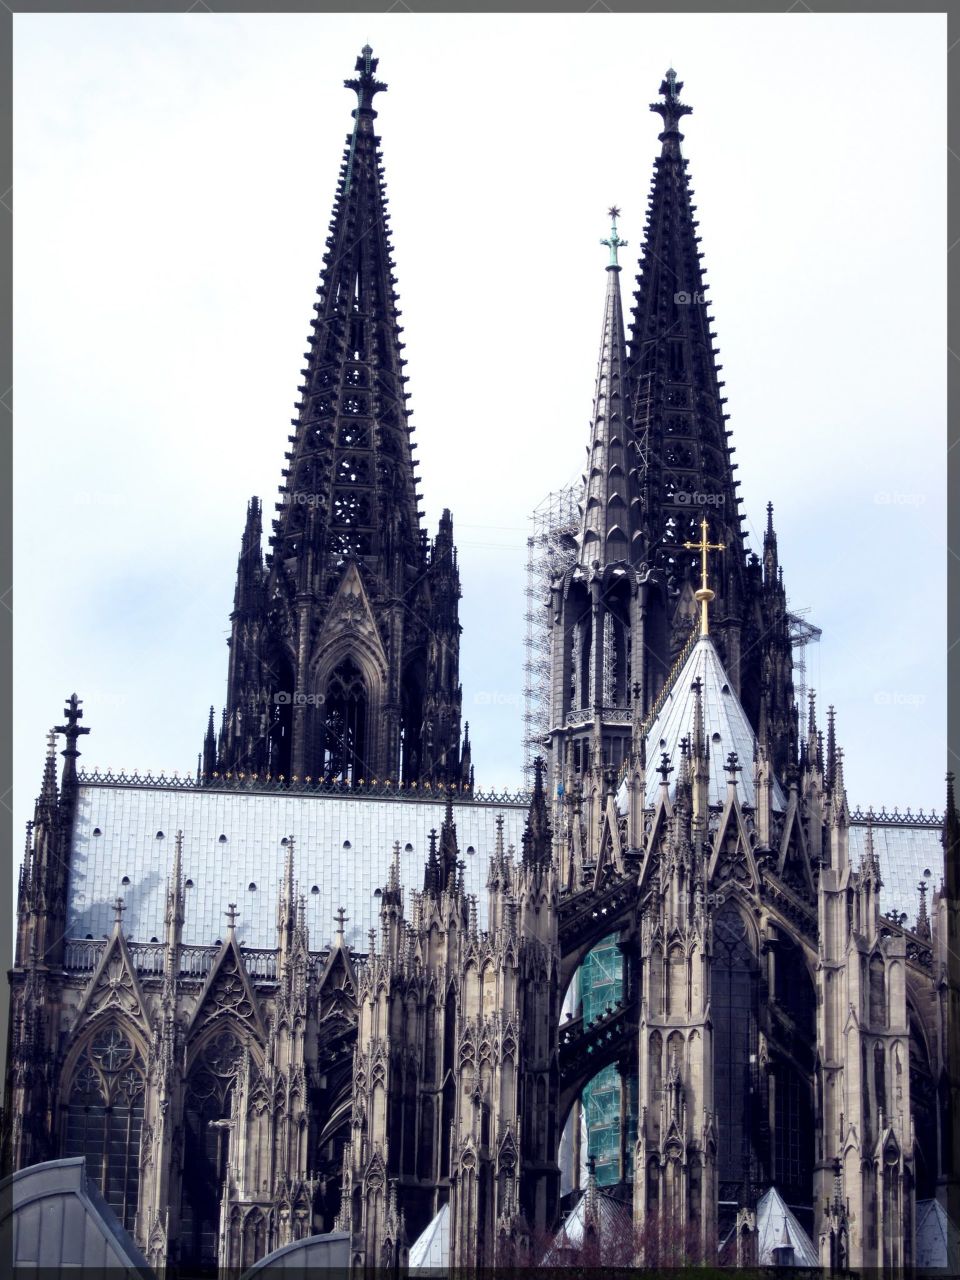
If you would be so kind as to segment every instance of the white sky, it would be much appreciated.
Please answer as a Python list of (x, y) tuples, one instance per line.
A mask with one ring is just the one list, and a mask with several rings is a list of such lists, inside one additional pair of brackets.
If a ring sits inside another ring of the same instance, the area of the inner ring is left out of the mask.
[(608, 205), (620, 204), (628, 304), (660, 121), (648, 109), (668, 65), (675, 65), (695, 113), (683, 122), (752, 547), (773, 499), (788, 595), (825, 633), (809, 654), (809, 684), (836, 707), (851, 802), (941, 808), (945, 762), (945, 15), (584, 16), (220, 15), (15, 15), (15, 664), (16, 823), (30, 817), (48, 726), (60, 722), (64, 696), (77, 689), (90, 727), (83, 762), (139, 770), (195, 770), (208, 705), (225, 697), (228, 621), (246, 500), (253, 492), (274, 503), (353, 94), (340, 85), (368, 39), (391, 89), (378, 100), (423, 489), (431, 531), (444, 504), (453, 508), (463, 581), (461, 674), (479, 784), (519, 782), (526, 516), (545, 493), (578, 475), (587, 436), (603, 299)]

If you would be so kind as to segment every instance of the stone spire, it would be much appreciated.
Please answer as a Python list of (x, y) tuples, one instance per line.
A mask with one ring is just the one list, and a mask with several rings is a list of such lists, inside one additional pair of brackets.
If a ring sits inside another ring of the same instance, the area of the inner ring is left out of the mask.
[(742, 576), (744, 559), (731, 457), (724, 425), (722, 387), (705, 296), (704, 271), (685, 160), (681, 155), (679, 121), (692, 109), (680, 100), (681, 83), (670, 69), (659, 88), (663, 99), (650, 106), (663, 117), (662, 148), (655, 167), (629, 344), (629, 371), (638, 406), (649, 404), (649, 414), (636, 413), (638, 434), (646, 428), (645, 470), (642, 478), (648, 555), (662, 545), (662, 555), (676, 577), (697, 586), (698, 566), (694, 557), (681, 555), (682, 541), (696, 536), (700, 504), (709, 498), (716, 514), (716, 532), (728, 547), (718, 585), (721, 604), (729, 568)]
[(378, 62), (367, 45), (357, 60), (355, 77), (344, 82), (357, 93), (353, 130), (347, 142), (330, 228), (301, 399), (272, 537), (273, 561), (294, 561), (293, 576), (301, 589), (332, 592), (346, 556), (372, 562), (388, 549), (413, 562), (420, 556), (420, 519), (404, 387), (403, 358), (383, 168), (374, 127), (373, 97), (387, 87), (374, 77)]
[(347, 84), (358, 96), (342, 162), (305, 361), (265, 563), (261, 551), (261, 507), (256, 498), (248, 506), (233, 613), (222, 769), (288, 779), (329, 775), (346, 781), (460, 782), (459, 583), (451, 513), (445, 510), (433, 543), (422, 528), (393, 258), (384, 174), (373, 103), (386, 86), (376, 78), (377, 60), (366, 45)]
[(610, 237), (600, 242), (610, 248), (610, 261), (606, 269), (607, 281), (591, 431), (587, 451), (584, 497), (580, 531), (580, 563), (588, 569), (595, 561), (602, 565), (629, 560), (634, 513), (631, 501), (630, 477), (636, 479), (638, 460), (630, 418), (626, 376), (626, 349), (617, 254), (628, 243), (619, 237), (617, 226), (618, 209), (614, 206), (609, 211), (612, 223)]

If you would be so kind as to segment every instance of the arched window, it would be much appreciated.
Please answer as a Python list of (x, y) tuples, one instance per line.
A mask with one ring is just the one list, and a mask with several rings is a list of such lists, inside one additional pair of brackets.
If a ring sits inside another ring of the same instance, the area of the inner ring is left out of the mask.
[(714, 1015), (715, 1111), (718, 1118), (718, 1154), (717, 1159), (720, 1201), (736, 1201), (744, 1180), (752, 1181), (754, 1176), (754, 1128), (761, 1120), (759, 1099), (755, 1096), (756, 1080), (758, 967), (755, 955), (749, 943), (746, 922), (734, 905), (727, 902), (715, 917), (711, 1007)]
[(367, 692), (363, 674), (358, 665), (350, 658), (346, 658), (334, 669), (329, 678), (325, 695), (322, 737), (322, 757), (324, 774), (352, 781), (369, 774), (365, 765), (366, 743)]
[(885, 970), (883, 958), (876, 952), (871, 958), (869, 964), (869, 1017), (871, 1025), (875, 1027), (884, 1027), (886, 1023)]
[(141, 1131), (143, 1121), (145, 1068), (142, 1056), (130, 1038), (115, 1024), (103, 1028), (91, 1038), (78, 1058), (67, 1097), (63, 1155), (70, 1157), (83, 1156), (86, 1160), (86, 1171), (128, 1230), (133, 1228), (138, 1203)]
[(217, 1259), (220, 1201), (226, 1170), (229, 1129), (223, 1122), (229, 1120), (241, 1045), (233, 1031), (224, 1030), (203, 1047), (190, 1070), (186, 1087), (184, 1111), (184, 1152), (181, 1194), (181, 1261), (191, 1265), (216, 1265)]
[(583, 637), (580, 655), (580, 670), (578, 684), (580, 709), (587, 709), (590, 704), (590, 695), (591, 675), (590, 671), (592, 640), (592, 629), (588, 619), (583, 625)]

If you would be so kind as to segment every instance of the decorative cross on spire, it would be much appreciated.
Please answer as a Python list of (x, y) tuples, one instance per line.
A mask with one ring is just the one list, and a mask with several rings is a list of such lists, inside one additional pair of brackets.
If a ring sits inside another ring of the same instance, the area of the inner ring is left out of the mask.
[(739, 765), (737, 752), (732, 751), (728, 754), (725, 766), (728, 782), (736, 785), (737, 777), (738, 772), (742, 771), (742, 766)]
[(618, 206), (612, 206), (608, 211), (612, 223), (610, 237), (602, 240), (601, 244), (610, 248), (610, 257), (609, 268), (619, 269), (618, 256), (618, 249), (627, 247), (628, 242), (619, 237), (617, 226), (617, 218), (621, 215)]
[(701, 635), (707, 635), (709, 631), (708, 605), (715, 597), (715, 593), (708, 587), (708, 566), (707, 555), (710, 550), (724, 550), (726, 545), (722, 543), (712, 544), (708, 542), (708, 523), (705, 515), (701, 522), (701, 539), (697, 544), (686, 540), (683, 545), (685, 549), (699, 551), (701, 555), (701, 573), (702, 577), (701, 586), (695, 593), (695, 598), (701, 603)]
[(337, 936), (341, 939), (344, 935), (344, 928), (345, 922), (350, 918), (346, 915), (344, 907), (341, 905), (335, 915), (335, 919), (337, 923)]
[(661, 775), (661, 785), (666, 786), (669, 784), (669, 776), (673, 771), (669, 756), (665, 751), (661, 757), (661, 762), (656, 771)]
[(56, 727), (55, 732), (64, 735), (67, 740), (67, 745), (61, 753), (65, 760), (64, 780), (76, 780), (76, 759), (80, 753), (77, 747), (77, 741), (80, 736), (90, 732), (89, 727), (82, 727), (79, 723), (83, 716), (81, 708), (81, 701), (74, 692), (68, 700), (64, 712), (66, 725)]
[(121, 922), (122, 916), (125, 909), (124, 901), (122, 897), (118, 897), (115, 901), (114, 906), (114, 923), (119, 926)]
[(232, 902), (228, 904), (228, 908), (225, 913), (228, 921), (228, 929), (232, 932), (235, 928), (235, 923), (239, 913), (236, 904)]

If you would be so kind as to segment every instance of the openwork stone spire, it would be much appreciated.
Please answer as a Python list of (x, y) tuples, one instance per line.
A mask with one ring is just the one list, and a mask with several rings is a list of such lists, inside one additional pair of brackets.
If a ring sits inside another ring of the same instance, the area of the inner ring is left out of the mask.
[(383, 551), (392, 552), (412, 567), (422, 556), (402, 350), (386, 191), (378, 139), (373, 132), (373, 96), (387, 87), (373, 76), (378, 64), (367, 45), (356, 62), (357, 75), (344, 83), (358, 94), (353, 131), (346, 144), (318, 293), (296, 427), (271, 544), (275, 560), (295, 565), (296, 586), (329, 594), (336, 586), (340, 568), (349, 556), (374, 563)]
[(208, 740), (204, 745), (201, 774), (233, 772), (301, 779), (325, 776), (345, 781), (459, 782), (470, 774), (470, 760), (460, 758), (459, 611), (460, 585), (452, 517), (446, 509), (432, 543), (421, 525), (392, 248), (388, 228), (387, 198), (373, 102), (387, 86), (376, 78), (377, 60), (366, 45), (346, 86), (358, 95), (342, 161), (303, 376), (265, 564), (261, 549), (261, 505), (255, 497), (248, 506), (234, 603), (223, 745), (215, 760)]
[(617, 226), (618, 209), (614, 206), (609, 211), (612, 223), (610, 237), (600, 242), (610, 249), (606, 291), (592, 423), (587, 452), (584, 499), (580, 535), (580, 563), (586, 567), (628, 560), (634, 529), (632, 523), (634, 511), (631, 500), (636, 490), (629, 489), (629, 477), (635, 477), (638, 462), (629, 415), (629, 399), (626, 381), (626, 347), (619, 277), (618, 251), (628, 243), (619, 237)]
[(738, 584), (745, 570), (732, 465), (724, 424), (722, 389), (708, 310), (694, 206), (686, 170), (687, 162), (681, 155), (679, 121), (692, 109), (679, 98), (683, 85), (671, 68), (659, 88), (663, 99), (650, 105), (663, 119), (660, 156), (656, 160), (629, 341), (629, 369), (635, 400), (634, 414), (643, 461), (642, 490), (646, 559), (671, 574), (678, 586), (684, 579), (696, 588), (700, 570), (696, 557), (685, 553), (682, 544), (697, 537), (699, 518), (710, 508), (711, 525), (727, 547), (718, 588), (718, 617), (724, 613), (726, 580), (731, 574)]

